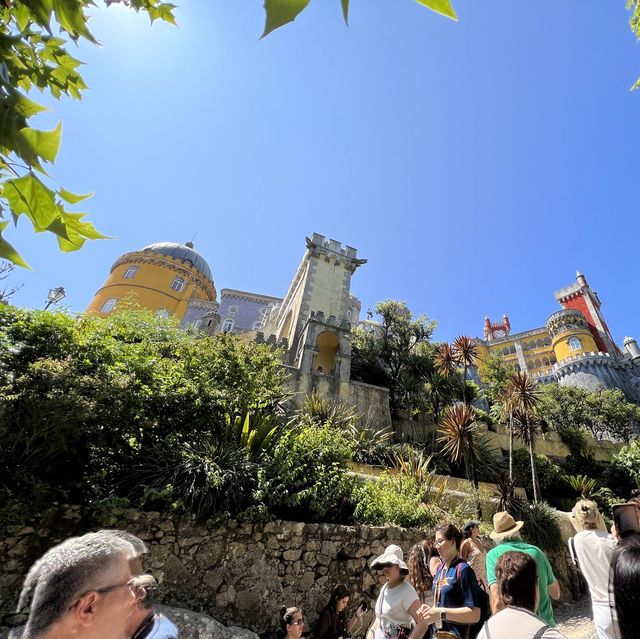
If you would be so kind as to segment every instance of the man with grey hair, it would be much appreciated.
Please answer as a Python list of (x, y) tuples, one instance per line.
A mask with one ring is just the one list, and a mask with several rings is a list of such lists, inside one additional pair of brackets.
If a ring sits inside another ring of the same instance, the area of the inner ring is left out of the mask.
[(68, 539), (47, 551), (34, 565), (27, 575), (20, 599), (20, 611), (29, 608), (29, 615), (21, 639), (66, 639), (72, 635), (77, 639), (128, 639), (127, 623), (134, 606), (144, 595), (144, 590), (137, 582), (140, 578), (132, 576), (130, 561), (139, 554), (131, 541), (105, 531)]
[(487, 578), (490, 589), (491, 608), (493, 615), (499, 610), (500, 598), (495, 569), (498, 560), (506, 551), (520, 551), (529, 555), (536, 561), (539, 592), (539, 600), (536, 612), (551, 628), (556, 626), (550, 599), (558, 600), (560, 596), (560, 589), (549, 561), (545, 554), (537, 547), (522, 540), (520, 530), (525, 523), (521, 521), (516, 521), (506, 510), (495, 514), (493, 518), (494, 529), (489, 535), (498, 545), (489, 551), (486, 558)]
[(145, 596), (136, 605), (129, 619), (127, 630), (128, 634), (134, 639), (178, 639), (178, 631), (174, 624), (167, 618), (163, 615), (156, 612), (153, 607), (154, 594), (157, 584), (154, 578), (149, 575), (141, 575), (141, 584), (145, 590)]

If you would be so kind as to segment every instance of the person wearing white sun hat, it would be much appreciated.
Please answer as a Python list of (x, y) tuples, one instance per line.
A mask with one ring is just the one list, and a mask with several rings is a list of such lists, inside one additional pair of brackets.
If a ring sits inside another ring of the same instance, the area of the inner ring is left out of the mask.
[(403, 550), (398, 546), (393, 544), (384, 549), (383, 554), (375, 558), (371, 564), (371, 568), (381, 570), (386, 582), (382, 587), (375, 605), (375, 619), (367, 634), (366, 639), (421, 639), (427, 629), (427, 624), (416, 614), (421, 604), (417, 593), (413, 586), (404, 579), (409, 571), (403, 557)]

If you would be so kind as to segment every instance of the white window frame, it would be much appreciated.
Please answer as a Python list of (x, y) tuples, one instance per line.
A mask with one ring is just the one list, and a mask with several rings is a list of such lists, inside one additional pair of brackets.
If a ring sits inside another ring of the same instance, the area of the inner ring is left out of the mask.
[(234, 319), (229, 317), (224, 320), (221, 330), (224, 332), (231, 332), (233, 329), (235, 324)]
[(112, 312), (115, 308), (117, 304), (117, 298), (108, 298), (103, 304), (100, 309), (100, 312), (106, 314)]
[(580, 340), (577, 336), (573, 336), (568, 339), (568, 344), (571, 351), (577, 351), (582, 349), (582, 345)]
[(170, 317), (170, 313), (167, 309), (162, 307), (155, 312), (156, 316), (166, 319)]
[(139, 268), (138, 266), (129, 266), (123, 275), (123, 279), (129, 279), (133, 278), (136, 274)]
[(185, 288), (186, 282), (182, 277), (176, 276), (173, 281), (171, 285), (171, 289), (176, 291), (177, 292), (181, 292)]

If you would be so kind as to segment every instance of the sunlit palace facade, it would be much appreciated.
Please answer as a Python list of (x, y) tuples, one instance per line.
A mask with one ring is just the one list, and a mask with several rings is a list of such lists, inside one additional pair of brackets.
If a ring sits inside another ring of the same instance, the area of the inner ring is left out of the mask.
[(525, 371), (541, 382), (556, 382), (560, 384), (577, 386), (590, 390), (601, 388), (620, 388), (631, 401), (640, 401), (640, 350), (635, 339), (629, 337), (625, 338), (622, 349), (615, 343), (602, 313), (600, 300), (596, 292), (591, 289), (584, 275), (578, 272), (574, 283), (556, 292), (555, 297), (562, 308), (548, 317), (545, 326), (517, 333), (511, 333), (510, 321), (506, 315), (496, 323), (485, 317), (484, 339), (479, 340), (482, 360), (491, 354), (500, 357), (515, 370)]

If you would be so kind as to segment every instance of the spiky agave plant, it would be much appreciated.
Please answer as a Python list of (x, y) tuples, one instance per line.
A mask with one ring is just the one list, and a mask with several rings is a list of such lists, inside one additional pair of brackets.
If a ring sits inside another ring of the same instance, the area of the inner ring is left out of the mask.
[(598, 495), (602, 491), (597, 488), (597, 482), (596, 480), (585, 475), (566, 475), (564, 478), (565, 482), (572, 488), (581, 499), (588, 499)]
[[(463, 462), (466, 470), (467, 477), (472, 483), (477, 492), (479, 487), (476, 470), (477, 451), (475, 445), (474, 437), (477, 431), (476, 417), (472, 408), (463, 404), (456, 404), (447, 408), (441, 418), (439, 431), (442, 436), (437, 440), (443, 444), (443, 452), (455, 463)], [(476, 500), (478, 516), (482, 518), (482, 511), (479, 499)]]

